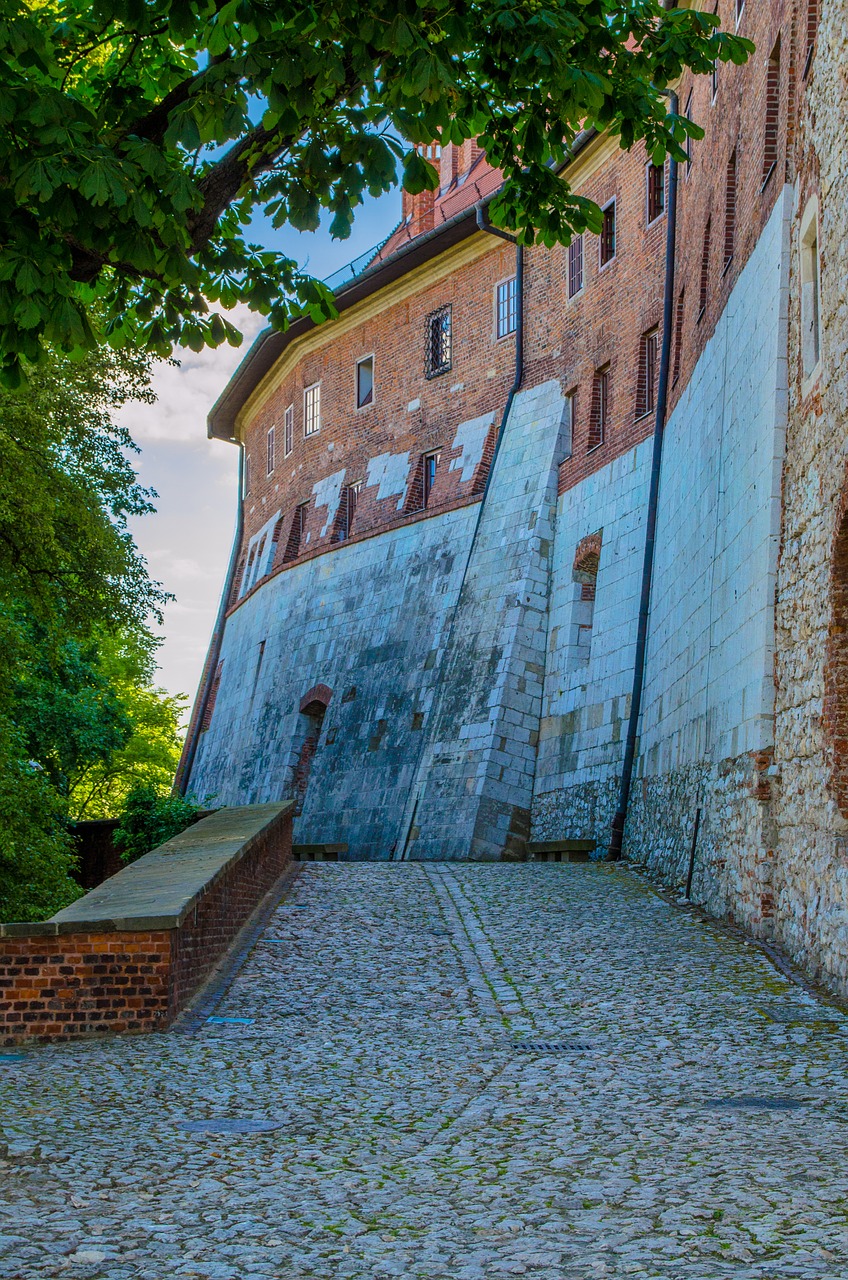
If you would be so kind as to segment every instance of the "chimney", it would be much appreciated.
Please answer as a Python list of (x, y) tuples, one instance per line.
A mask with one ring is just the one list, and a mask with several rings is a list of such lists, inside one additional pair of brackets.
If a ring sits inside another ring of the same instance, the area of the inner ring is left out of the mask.
[(440, 162), (440, 181), (442, 191), (446, 190), (461, 172), (461, 165), (463, 148), (450, 143), (442, 146)]

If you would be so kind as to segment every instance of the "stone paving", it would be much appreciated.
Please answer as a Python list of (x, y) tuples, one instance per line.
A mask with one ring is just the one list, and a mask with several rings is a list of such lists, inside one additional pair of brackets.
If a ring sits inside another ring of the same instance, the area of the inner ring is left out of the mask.
[(848, 1033), (843, 1015), (785, 980), (760, 953), (661, 899), (629, 869), (604, 865), (320, 864), (306, 866), (214, 1013), (198, 1032), (43, 1047), (0, 1059), (3, 1125), (7, 1141), (0, 1229), (0, 1276), (5, 1280), (168, 1280), (178, 1278), (305, 1280), (391, 1276), (459, 1280), (525, 1275), (543, 1280), (645, 1277), (654, 1280), (777, 1280), (848, 1277)]

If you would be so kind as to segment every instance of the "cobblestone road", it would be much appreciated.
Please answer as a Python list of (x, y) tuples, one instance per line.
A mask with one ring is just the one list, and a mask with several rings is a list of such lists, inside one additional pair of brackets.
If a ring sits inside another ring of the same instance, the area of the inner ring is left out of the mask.
[[(842, 1015), (786, 982), (760, 954), (661, 900), (629, 870), (605, 866), (307, 865), (215, 1013), (220, 1019), (193, 1033), (39, 1048), (0, 1065), (8, 1159), (4, 1164), (0, 1276), (23, 1280), (59, 1276), (104, 1280), (384, 1277), (459, 1280), (521, 1275), (550, 1280), (632, 1277), (697, 1280), (848, 1277), (848, 1041)], [(235, 1124), (258, 1132), (221, 1132)]]

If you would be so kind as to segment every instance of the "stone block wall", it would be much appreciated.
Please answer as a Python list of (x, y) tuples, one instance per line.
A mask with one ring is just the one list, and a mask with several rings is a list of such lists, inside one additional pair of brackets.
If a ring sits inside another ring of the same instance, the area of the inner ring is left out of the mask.
[[(270, 819), (261, 814), (259, 826), (222, 868), (213, 872), (214, 849), (208, 879), (178, 907), (165, 906), (156, 919), (157, 899), (140, 883), (146, 873), (144, 857), (49, 921), (38, 924), (0, 924), (0, 1043), (11, 1044), (34, 1040), (60, 1040), (106, 1032), (139, 1032), (165, 1029), (203, 982), (266, 893), (292, 868), (291, 813), (287, 808)], [(191, 861), (191, 837), (199, 847), (209, 838), (203, 821), (182, 836), (173, 857)], [(148, 856), (167, 869), (168, 844)], [(162, 877), (162, 891), (167, 898), (167, 870)], [(183, 892), (178, 878), (175, 901)]]

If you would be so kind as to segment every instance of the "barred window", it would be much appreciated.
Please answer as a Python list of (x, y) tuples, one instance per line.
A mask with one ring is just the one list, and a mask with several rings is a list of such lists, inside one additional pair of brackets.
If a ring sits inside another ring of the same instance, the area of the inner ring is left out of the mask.
[(672, 383), (676, 383), (679, 377), (681, 369), (683, 342), (683, 332), (685, 309), (685, 288), (681, 288), (677, 299), (674, 335), (674, 357)]
[(637, 390), (636, 417), (640, 417), (653, 411), (656, 405), (656, 383), (658, 364), (659, 336), (658, 329), (655, 328), (642, 335), (640, 343), (640, 363)]
[(319, 432), (321, 426), (320, 405), (320, 382), (304, 389), (304, 436), (308, 437)]
[(360, 408), (372, 405), (374, 398), (374, 356), (367, 356), (356, 362), (356, 407)]
[(425, 377), (431, 378), (449, 371), (452, 365), (452, 341), (451, 306), (447, 305), (431, 313), (427, 319), (425, 363)]
[(737, 185), (737, 154), (735, 148), (728, 161), (726, 176), (725, 213), (724, 271), (728, 268), (734, 256), (736, 223)]
[(273, 426), (268, 429), (267, 436), (267, 474), (271, 475), (275, 468), (275, 427)]
[(517, 292), (516, 277), (511, 278), (498, 284), (496, 292), (496, 335), (498, 340), (515, 332), (517, 325)]
[(587, 453), (602, 445), (606, 435), (609, 413), (610, 379), (610, 367), (607, 365), (595, 371), (593, 386), (593, 391), (587, 447)]
[(779, 36), (769, 58), (767, 68), (762, 179), (765, 184), (776, 166), (778, 157), (779, 134), (780, 86), (781, 45)]
[(603, 266), (612, 261), (616, 254), (616, 208), (615, 201), (613, 201), (603, 209), (603, 221), (600, 239), (600, 265)]
[(584, 281), (583, 244), (583, 235), (573, 237), (568, 250), (568, 298), (573, 297), (582, 290)]
[(663, 214), (665, 206), (665, 166), (649, 162), (646, 169), (647, 219), (649, 225)]
[(705, 312), (708, 298), (709, 273), (711, 246), (711, 215), (707, 220), (703, 240), (699, 288), (699, 309), (698, 318), (699, 322)]
[(284, 456), (287, 457), (292, 453), (293, 441), (294, 406), (290, 405), (285, 409), (284, 418)]

